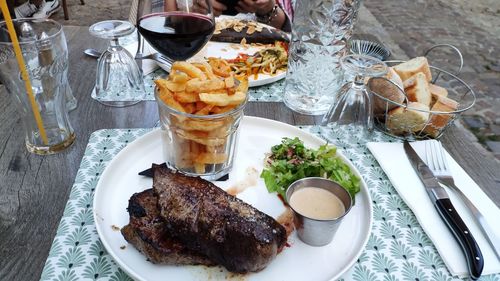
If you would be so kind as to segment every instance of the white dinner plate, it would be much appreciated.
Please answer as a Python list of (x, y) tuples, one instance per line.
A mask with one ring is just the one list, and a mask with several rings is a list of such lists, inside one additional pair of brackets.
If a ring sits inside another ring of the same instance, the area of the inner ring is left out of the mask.
[[(241, 276), (229, 273), (221, 267), (156, 265), (151, 263), (131, 245), (126, 242), (120, 232), (114, 226), (123, 227), (129, 222), (129, 216), (126, 210), (129, 198), (135, 193), (152, 187), (152, 179), (137, 175), (137, 173), (150, 167), (152, 163), (163, 163), (160, 133), (158, 129), (140, 137), (117, 154), (104, 171), (95, 190), (93, 212), (98, 234), (107, 251), (122, 269), (135, 279), (152, 281), (161, 280), (224, 280), (235, 278), (241, 281)], [(370, 235), (372, 220), (372, 209), (370, 196), (365, 181), (361, 180), (361, 192), (356, 195), (356, 203), (342, 222), (333, 240), (329, 245), (321, 247), (308, 246), (299, 240), (294, 231), (288, 239), (290, 246), (285, 248), (265, 269), (257, 273), (246, 274), (243, 280), (284, 280), (288, 281), (299, 280), (336, 280), (353, 265), (362, 252)], [(325, 143), (323, 140), (293, 126), (272, 120), (253, 117), (244, 117), (241, 124), (235, 164), (227, 182), (213, 182), (224, 190), (246, 180), (248, 169), (256, 169), (259, 174), (263, 167), (264, 158), (272, 146), (280, 143), (283, 137), (298, 137), (303, 140), (306, 146), (315, 148)], [(263, 180), (257, 177), (257, 184), (246, 189), (237, 197), (276, 219), (285, 209), (277, 195), (268, 193)], [(359, 173), (346, 158), (339, 153), (344, 160), (359, 177)]]
[[(256, 52), (264, 48), (265, 47), (259, 46), (249, 46), (248, 48), (244, 48), (243, 45), (231, 43), (217, 42), (209, 41), (201, 52), (196, 55), (194, 60), (201, 58), (215, 57), (219, 58), (228, 59), (233, 59), (237, 57), (239, 53), (242, 53), (252, 55)], [(259, 73), (256, 79), (253, 75), (249, 77), (249, 87), (254, 87), (266, 85), (283, 79), (286, 75), (286, 71), (279, 71), (276, 75), (260, 74)], [(170, 66), (164, 64), (158, 63), (159, 66), (166, 71), (170, 71)], [(188, 60), (192, 62), (192, 59)]]
[[(260, 46), (248, 46), (246, 47), (242, 45), (233, 43), (217, 42), (209, 41), (201, 51), (193, 57), (190, 61), (195, 60), (201, 60), (208, 57), (214, 57), (226, 59), (234, 59), (241, 53), (251, 55), (266, 47)], [(276, 75), (258, 74), (257, 79), (253, 76), (249, 77), (249, 87), (254, 87), (266, 85), (283, 79), (286, 75), (286, 71), (279, 71)], [(158, 63), (159, 66), (166, 71), (170, 71), (170, 66), (163, 64)], [(233, 16), (219, 16), (215, 20), (233, 18), (238, 18)], [(270, 29), (276, 29), (273, 27), (268, 25), (262, 24), (263, 25)]]

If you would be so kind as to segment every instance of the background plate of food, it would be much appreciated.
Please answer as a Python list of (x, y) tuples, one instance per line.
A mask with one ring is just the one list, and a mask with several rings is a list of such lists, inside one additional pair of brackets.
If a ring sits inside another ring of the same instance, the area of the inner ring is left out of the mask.
[[(289, 35), (273, 27), (252, 21), (239, 19), (225, 16), (227, 17), (219, 17), (216, 22), (216, 29), (212, 38), (200, 52), (190, 59), (190, 61), (205, 61), (211, 58), (220, 58), (227, 61), (227, 66), (232, 68), (237, 75), (247, 75), (249, 80), (249, 87), (256, 87), (272, 83), (282, 79), (286, 76), (288, 53), (288, 47)], [(170, 67), (166, 65), (159, 64), (161, 68), (169, 71)]]
[[(355, 204), (348, 215), (344, 219), (331, 243), (322, 247), (309, 246), (300, 241), (293, 231), (288, 238), (287, 246), (263, 269), (257, 272), (242, 274), (231, 273), (221, 266), (181, 265), (153, 264), (133, 246), (126, 241), (119, 229), (130, 223), (127, 209), (131, 195), (151, 188), (153, 182), (150, 178), (139, 176), (138, 172), (148, 168), (153, 163), (163, 163), (162, 151), (161, 130), (157, 129), (141, 137), (122, 150), (109, 164), (103, 173), (95, 191), (94, 200), (94, 217), (97, 231), (104, 246), (120, 267), (136, 280), (240, 280), (335, 280), (352, 267), (363, 251), (370, 235), (372, 220), (372, 209), (370, 196), (366, 184), (361, 180), (360, 191), (355, 198)], [(319, 148), (325, 141), (293, 126), (271, 120), (253, 117), (244, 117), (240, 125), (240, 133), (236, 150), (236, 161), (227, 181), (214, 181), (217, 186), (277, 220), (282, 224), (287, 221), (287, 209), (275, 193), (269, 193), (264, 182), (259, 176), (264, 167), (266, 158), (273, 146), (281, 143), (283, 137), (298, 137), (309, 148)], [(338, 157), (349, 166), (352, 172), (360, 178), (359, 171), (338, 151)]]

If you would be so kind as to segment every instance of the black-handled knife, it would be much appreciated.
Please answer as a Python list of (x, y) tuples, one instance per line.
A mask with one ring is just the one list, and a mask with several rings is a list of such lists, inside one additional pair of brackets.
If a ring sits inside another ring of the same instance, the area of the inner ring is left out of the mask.
[(449, 198), (449, 196), (444, 188), (440, 186), (439, 182), (430, 169), (418, 155), (409, 143), (410, 142), (404, 141), (404, 148), (409, 160), (425, 187), (426, 191), (438, 212), (449, 228), (460, 245), (465, 255), (468, 267), (470, 278), (474, 280), (478, 279), (481, 275), (484, 265), (483, 257), (480, 249), (474, 238), (468, 228), (459, 215)]

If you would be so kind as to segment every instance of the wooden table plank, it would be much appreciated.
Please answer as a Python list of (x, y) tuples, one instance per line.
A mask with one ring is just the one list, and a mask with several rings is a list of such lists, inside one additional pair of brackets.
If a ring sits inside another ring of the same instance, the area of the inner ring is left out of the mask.
[(483, 190), (496, 204), (500, 208), (500, 165), (498, 160), (494, 157), (492, 153), (488, 151), (476, 141), (472, 141), (475, 137), (463, 128), (452, 126), (445, 134), (442, 139), (443, 144), (447, 150), (460, 165)]
[[(69, 48), (70, 84), (79, 103), (78, 108), (70, 113), (70, 119), (77, 135), (76, 143), (69, 149), (59, 154), (44, 157), (31, 154), (26, 151), (21, 122), (11, 101), (4, 88), (0, 89), (0, 280), (38, 280), (42, 270), (78, 168), (90, 135), (94, 131), (105, 128), (135, 128), (152, 127), (157, 119), (157, 109), (154, 102), (144, 102), (128, 108), (113, 108), (104, 106), (91, 99), (90, 94), (94, 84), (96, 60), (85, 56), (83, 50), (90, 47), (104, 49), (107, 42), (89, 36), (87, 27), (64, 27)], [(499, 179), (500, 165), (480, 148), (473, 146), (463, 131), (453, 127), (443, 140), (448, 150), (481, 187), (500, 205)], [(317, 124), (321, 118), (301, 115), (293, 112), (281, 103), (274, 103), (250, 102), (245, 111), (247, 115), (263, 117), (298, 125)]]

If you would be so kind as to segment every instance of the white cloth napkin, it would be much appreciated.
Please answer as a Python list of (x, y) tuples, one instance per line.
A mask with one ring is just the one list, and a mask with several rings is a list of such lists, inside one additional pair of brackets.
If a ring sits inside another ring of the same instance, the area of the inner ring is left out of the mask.
[[(412, 210), (423, 229), (432, 241), (452, 275), (462, 277), (468, 276), (467, 266), (464, 255), (458, 243), (436, 210), (426, 192), (420, 179), (411, 165), (404, 150), (402, 143), (368, 143), (367, 146), (377, 160), (399, 194), (405, 202)], [(475, 205), (485, 217), (496, 233), (500, 235), (500, 210), (446, 151), (449, 167), (455, 180), (455, 183), (462, 191)], [(484, 260), (483, 275), (500, 273), (500, 263), (493, 250), (460, 197), (451, 190), (447, 189), (449, 196), (457, 211), (472, 233), (482, 252)], [(413, 142), (412, 146), (416, 151), (425, 162), (425, 141)]]
[[(146, 75), (152, 72), (158, 68), (158, 64), (154, 61), (152, 60), (146, 59), (142, 61), (143, 76), (144, 75)], [(138, 43), (139, 42), (135, 41), (134, 42), (123, 46), (132, 56), (135, 56), (138, 47)], [(154, 53), (156, 53), (156, 51), (145, 39), (144, 42), (144, 50), (143, 55), (148, 55)]]

